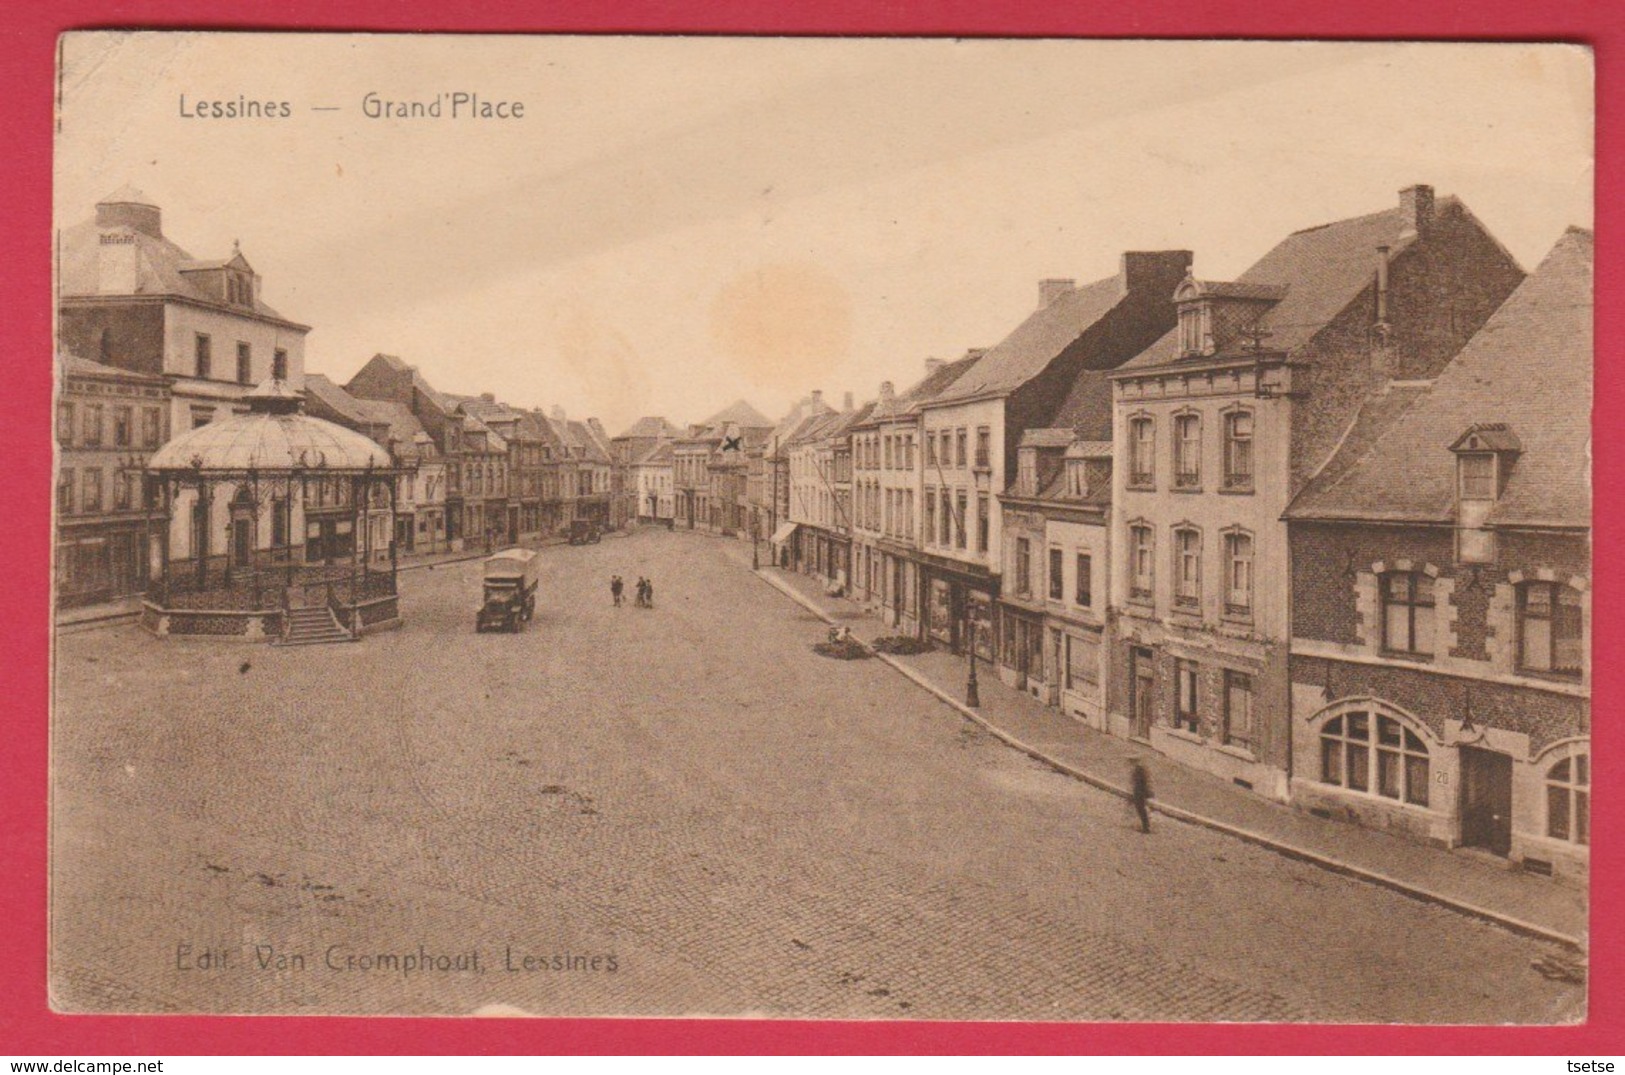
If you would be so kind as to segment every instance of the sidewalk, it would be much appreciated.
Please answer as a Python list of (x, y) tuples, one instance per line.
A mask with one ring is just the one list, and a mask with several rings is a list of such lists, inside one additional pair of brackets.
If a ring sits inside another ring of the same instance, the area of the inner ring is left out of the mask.
[[(1151, 808), (1168, 817), (1213, 829), (1271, 850), (1514, 930), (1583, 951), (1587, 932), (1586, 893), (1581, 889), (1476, 858), (1342, 822), (1321, 819), (1262, 798), (1210, 775), (1186, 768), (1138, 744), (1096, 731), (1027, 695), (1004, 686), (993, 669), (978, 672), (980, 709), (963, 706), (968, 660), (939, 650), (915, 656), (875, 655), (960, 713), (1039, 761), (1095, 787), (1124, 797), (1130, 755), (1144, 758), (1156, 793)], [(817, 580), (774, 568), (762, 568), (758, 577), (829, 621), (839, 621), (865, 642), (892, 632), (853, 601), (826, 596)]]

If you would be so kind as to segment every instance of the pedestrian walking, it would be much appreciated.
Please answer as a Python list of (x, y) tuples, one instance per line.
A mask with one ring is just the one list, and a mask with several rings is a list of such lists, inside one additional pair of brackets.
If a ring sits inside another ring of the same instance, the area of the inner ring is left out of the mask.
[(653, 585), (651, 579), (645, 579), (644, 584), (645, 607), (653, 608)]
[(1149, 773), (1142, 759), (1138, 755), (1130, 758), (1130, 800), (1140, 820), (1142, 832), (1150, 833), (1150, 826), (1148, 804), (1153, 795)]
[(610, 587), (613, 605), (618, 607), (622, 604), (624, 585), (622, 578), (618, 575), (614, 575), (611, 580)]
[(637, 583), (637, 589), (636, 598), (638, 606), (648, 608), (650, 603), (649, 596), (649, 585), (648, 580), (644, 577), (640, 576)]

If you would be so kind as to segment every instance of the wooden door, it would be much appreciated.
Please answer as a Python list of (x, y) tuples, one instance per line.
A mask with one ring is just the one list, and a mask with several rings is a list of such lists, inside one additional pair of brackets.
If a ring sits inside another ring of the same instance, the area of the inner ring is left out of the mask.
[(1153, 651), (1147, 648), (1133, 647), (1130, 652), (1131, 662), (1131, 703), (1132, 737), (1149, 739), (1154, 714), (1155, 696), (1155, 671)]
[(1511, 842), (1512, 759), (1509, 755), (1477, 748), (1461, 747), (1462, 782), (1461, 802), (1462, 843), (1466, 846), (1482, 848), (1500, 856), (1508, 855)]

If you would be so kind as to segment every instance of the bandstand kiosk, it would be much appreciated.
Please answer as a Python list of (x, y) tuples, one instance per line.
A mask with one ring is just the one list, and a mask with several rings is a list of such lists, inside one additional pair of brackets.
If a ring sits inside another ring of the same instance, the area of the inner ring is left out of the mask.
[(146, 469), (149, 489), (168, 521), (152, 539), (154, 583), (145, 599), (140, 622), (157, 635), (297, 643), (353, 640), (372, 632), (400, 625), (394, 541), (388, 540), (387, 560), (376, 547), (370, 518), (387, 511), (386, 535), (393, 535), (397, 479), (403, 474), (384, 448), (357, 432), (303, 413), (303, 396), (284, 381), (272, 379), (245, 395), (248, 412), (201, 426), (171, 440), (151, 456)]

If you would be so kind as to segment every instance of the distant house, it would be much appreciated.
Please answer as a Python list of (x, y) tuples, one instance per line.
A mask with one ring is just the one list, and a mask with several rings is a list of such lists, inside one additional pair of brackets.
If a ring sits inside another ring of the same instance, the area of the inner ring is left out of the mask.
[(1287, 511), (1292, 565), (1292, 798), (1310, 809), (1445, 845), (1477, 847), (1543, 873), (1585, 874), (1589, 856), (1591, 617), (1592, 608), (1590, 434), (1593, 357), (1593, 236), (1573, 228), (1435, 379), (1390, 405), (1374, 399), (1336, 455), (1300, 492)]
[(67, 353), (57, 360), (59, 387), (56, 417), (58, 463), (55, 508), (55, 602), (60, 609), (97, 603), (144, 592), (155, 571), (161, 572), (161, 533), (167, 517), (156, 488), (149, 488), (143, 473), (148, 457), (168, 439), (170, 388), (166, 378), (108, 366)]

